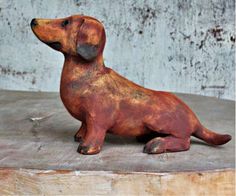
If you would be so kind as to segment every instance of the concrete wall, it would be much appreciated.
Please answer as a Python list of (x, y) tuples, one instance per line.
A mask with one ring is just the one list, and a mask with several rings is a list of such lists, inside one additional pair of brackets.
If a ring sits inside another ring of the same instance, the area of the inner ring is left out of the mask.
[(74, 14), (82, 14), (96, 17), (104, 23), (107, 34), (107, 44), (105, 50), (105, 64), (131, 80), (149, 88), (170, 91), (190, 93), (213, 96), (221, 98), (234, 99), (235, 62), (234, 58), (235, 46), (234, 23), (234, 15), (235, 4), (234, 0), (151, 0), (114, 0), (66, 0), (0, 0), (0, 88), (9, 89), (41, 91), (58, 91), (61, 71), (63, 62), (63, 56), (40, 42), (32, 33), (29, 24), (32, 18), (36, 17), (51, 18), (64, 17)]

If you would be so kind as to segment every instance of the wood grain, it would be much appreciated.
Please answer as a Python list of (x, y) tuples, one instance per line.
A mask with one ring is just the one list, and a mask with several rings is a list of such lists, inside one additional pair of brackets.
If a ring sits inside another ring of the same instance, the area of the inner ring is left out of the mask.
[(100, 171), (89, 171), (43, 170), (20, 169), (16, 170), (12, 169), (0, 169), (0, 195), (6, 195), (10, 194), (19, 195), (166, 195), (184, 195), (188, 196), (193, 195), (217, 195), (221, 196), (234, 195), (235, 174), (234, 170), (230, 170), (207, 172), (189, 172), (167, 173), (141, 173), (137, 172), (127, 173), (104, 172)]

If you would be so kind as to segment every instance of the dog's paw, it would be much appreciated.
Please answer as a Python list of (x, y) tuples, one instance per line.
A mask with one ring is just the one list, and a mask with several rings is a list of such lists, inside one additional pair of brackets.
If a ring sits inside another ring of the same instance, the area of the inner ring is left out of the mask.
[(88, 146), (79, 145), (78, 149), (77, 150), (78, 153), (87, 155), (91, 155), (99, 153), (101, 149), (100, 147)]
[(144, 153), (153, 154), (159, 154), (165, 152), (165, 149), (163, 147), (163, 142), (161, 138), (156, 138), (152, 140), (147, 143), (144, 147), (143, 151)]

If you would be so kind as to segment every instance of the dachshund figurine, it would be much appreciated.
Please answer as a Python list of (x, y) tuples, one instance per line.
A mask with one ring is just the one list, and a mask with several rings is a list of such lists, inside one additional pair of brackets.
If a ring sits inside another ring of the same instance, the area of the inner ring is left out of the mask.
[(190, 136), (194, 136), (203, 140), (212, 145), (221, 145), (226, 143), (231, 140), (231, 136), (226, 134), (222, 135), (209, 130), (202, 125), (196, 116), (187, 105), (172, 93), (150, 90), (136, 84), (130, 81), (104, 65), (103, 54), (106, 38), (104, 27), (97, 19), (87, 16), (79, 15), (76, 15), (61, 19), (33, 19), (31, 22), (31, 27), (35, 35), (43, 42), (52, 48), (63, 53), (65, 58), (64, 66), (61, 77), (60, 91), (60, 95), (65, 107), (73, 117), (81, 121), (82, 124), (75, 136), (75, 141), (79, 142), (78, 152), (84, 154), (94, 154), (99, 153), (102, 147), (106, 133), (110, 133), (125, 136), (134, 136), (143, 141), (149, 139), (144, 148), (143, 152), (151, 154), (158, 154), (166, 152), (175, 152), (188, 150), (190, 147)]

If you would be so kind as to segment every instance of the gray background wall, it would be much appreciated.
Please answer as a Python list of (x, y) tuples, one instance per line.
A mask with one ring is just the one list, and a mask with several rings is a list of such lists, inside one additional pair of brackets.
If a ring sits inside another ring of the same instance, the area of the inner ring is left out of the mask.
[(234, 0), (148, 0), (113, 0), (64, 0), (0, 0), (0, 88), (36, 91), (58, 91), (61, 71), (63, 63), (63, 56), (38, 41), (31, 31), (29, 24), (32, 18), (36, 17), (49, 18), (65, 17), (74, 14), (81, 14), (93, 16), (102, 21), (105, 26), (107, 35), (107, 42), (104, 55), (106, 65), (114, 69), (126, 77), (148, 88), (170, 91), (190, 93), (213, 96), (221, 98), (234, 99), (235, 68), (234, 55), (235, 49), (234, 20), (235, 16), (234, 12), (235, 6)]

